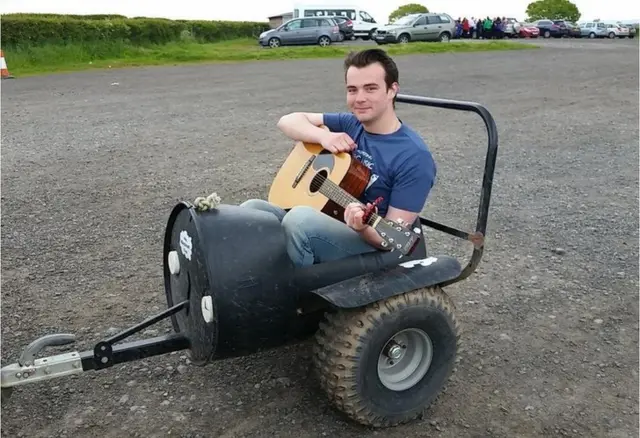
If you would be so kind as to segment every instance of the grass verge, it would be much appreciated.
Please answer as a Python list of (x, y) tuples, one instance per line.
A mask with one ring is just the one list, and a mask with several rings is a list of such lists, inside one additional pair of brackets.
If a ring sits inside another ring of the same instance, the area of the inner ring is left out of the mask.
[[(80, 43), (68, 45), (26, 46), (3, 49), (10, 73), (16, 77), (101, 68), (114, 68), (153, 65), (172, 65), (190, 63), (215, 62), (234, 62), (264, 60), (277, 60), (342, 57), (350, 51), (359, 49), (366, 46), (336, 44), (328, 47), (312, 46), (284, 47), (273, 49), (259, 47), (254, 39), (241, 39), (215, 43), (205, 44), (183, 41), (160, 45), (134, 46), (121, 41), (93, 43)], [(379, 46), (392, 55), (415, 54), (427, 54), (532, 49), (537, 47), (533, 45), (507, 41), (485, 41), (479, 42), (456, 41), (447, 43), (413, 43), (405, 45), (389, 45)]]

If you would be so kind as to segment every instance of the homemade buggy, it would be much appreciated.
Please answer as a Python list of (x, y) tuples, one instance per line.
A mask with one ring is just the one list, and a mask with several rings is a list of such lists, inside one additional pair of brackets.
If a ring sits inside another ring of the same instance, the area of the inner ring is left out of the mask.
[[(218, 199), (197, 200), (196, 205), (181, 201), (170, 213), (165, 233), (163, 263), (167, 309), (135, 326), (97, 343), (93, 350), (60, 354), (43, 358), (35, 357), (46, 347), (74, 343), (73, 334), (54, 334), (39, 338), (25, 348), (16, 363), (3, 367), (0, 374), (3, 396), (8, 396), (13, 387), (92, 370), (99, 370), (123, 363), (185, 349), (193, 364), (202, 366), (212, 361), (245, 355), (315, 336), (313, 360), (321, 386), (334, 406), (359, 423), (380, 427), (403, 423), (419, 417), (438, 394), (453, 370), (461, 334), (453, 303), (443, 290), (444, 286), (463, 280), (473, 273), (482, 257), (498, 142), (496, 125), (490, 113), (480, 104), (399, 94), (396, 102), (474, 112), (480, 115), (488, 130), (488, 147), (475, 233), (466, 232), (420, 217), (414, 225), (419, 230), (424, 225), (471, 242), (474, 252), (464, 269), (457, 259), (444, 255), (428, 255), (423, 237), (411, 254), (400, 258), (398, 251), (372, 253), (302, 268), (295, 268), (287, 256), (284, 235), (279, 222), (273, 215), (252, 209), (218, 203)], [(171, 318), (175, 333), (148, 339), (119, 343), (131, 335), (167, 317)]]

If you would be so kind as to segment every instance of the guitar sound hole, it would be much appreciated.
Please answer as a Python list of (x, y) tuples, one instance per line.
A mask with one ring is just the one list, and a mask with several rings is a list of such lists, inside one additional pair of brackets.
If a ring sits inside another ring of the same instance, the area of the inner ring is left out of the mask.
[(328, 177), (328, 173), (326, 169), (323, 169), (318, 172), (313, 178), (310, 184), (309, 188), (311, 193), (317, 193), (320, 189), (321, 186), (327, 178)]

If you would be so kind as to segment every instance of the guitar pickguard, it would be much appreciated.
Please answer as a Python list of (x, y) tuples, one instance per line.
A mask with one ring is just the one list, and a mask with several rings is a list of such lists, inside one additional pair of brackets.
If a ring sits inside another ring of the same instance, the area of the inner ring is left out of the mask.
[(317, 172), (323, 169), (327, 169), (330, 175), (333, 170), (335, 162), (335, 158), (331, 152), (323, 149), (316, 157), (312, 165), (313, 169)]

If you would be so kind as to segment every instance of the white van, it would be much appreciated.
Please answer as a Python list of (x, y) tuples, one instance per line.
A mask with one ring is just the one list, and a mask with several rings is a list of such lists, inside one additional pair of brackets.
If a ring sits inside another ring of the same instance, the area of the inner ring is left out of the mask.
[(371, 38), (372, 33), (380, 26), (369, 13), (358, 6), (337, 4), (333, 5), (303, 4), (294, 4), (293, 18), (316, 17), (320, 17), (343, 16), (350, 19), (353, 22), (354, 36), (367, 40)]

